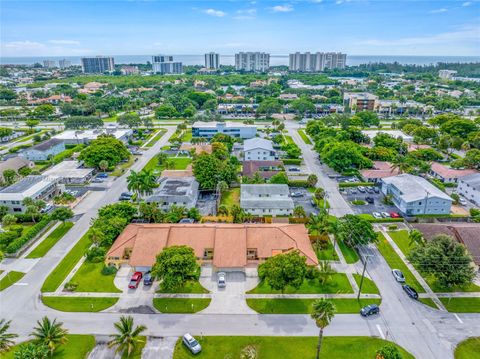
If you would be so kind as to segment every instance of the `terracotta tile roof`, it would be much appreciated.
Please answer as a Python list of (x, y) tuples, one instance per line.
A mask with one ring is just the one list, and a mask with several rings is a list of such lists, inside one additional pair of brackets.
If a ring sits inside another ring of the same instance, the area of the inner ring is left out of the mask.
[(203, 258), (205, 249), (214, 249), (213, 264), (219, 268), (233, 268), (244, 267), (247, 263), (247, 248), (256, 249), (258, 258), (265, 259), (277, 254), (299, 249), (301, 254), (305, 256), (309, 265), (317, 265), (318, 261), (311, 245), (306, 228), (303, 224), (129, 224), (116, 240), (107, 254), (107, 259), (117, 257), (121, 259), (131, 250), (131, 254), (128, 263), (132, 266), (150, 266), (154, 264), (156, 256), (160, 253), (163, 248), (176, 245), (186, 245), (192, 247), (197, 258)]
[(376, 178), (385, 178), (398, 175), (399, 173), (398, 169), (393, 169), (391, 168), (391, 164), (390, 162), (378, 161), (374, 161), (374, 165), (372, 169), (365, 169), (360, 171), (362, 177), (365, 178), (375, 179)]
[(423, 144), (408, 144), (408, 152), (413, 151), (421, 149), (430, 149), (433, 148), (429, 145)]
[(435, 173), (445, 179), (455, 178), (459, 178), (468, 175), (478, 173), (476, 170), (470, 169), (465, 169), (461, 170), (457, 169), (453, 169), (445, 166), (437, 162), (433, 162), (431, 165), (431, 171)]
[(193, 171), (191, 165), (190, 165), (184, 170), (165, 170), (161, 172), (161, 177), (172, 178), (191, 177), (193, 177)]
[(280, 171), (272, 169), (276, 167), (280, 167), (284, 164), (280, 161), (244, 161), (243, 164), (242, 175), (248, 177), (253, 177), (256, 171), (258, 171), (261, 177), (267, 179), (271, 177)]
[(193, 148), (195, 149), (195, 153), (198, 155), (204, 152), (210, 154), (212, 153), (212, 145), (210, 144), (192, 144), (182, 143), (181, 147), (180, 145), (180, 150), (183, 151), (189, 151)]

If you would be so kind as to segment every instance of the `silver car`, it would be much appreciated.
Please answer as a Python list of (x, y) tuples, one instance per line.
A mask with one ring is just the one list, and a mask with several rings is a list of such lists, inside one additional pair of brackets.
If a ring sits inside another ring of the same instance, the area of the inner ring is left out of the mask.
[(405, 278), (402, 272), (398, 269), (394, 269), (393, 268), (392, 273), (394, 277), (397, 282), (403, 283), (405, 282)]
[(189, 349), (192, 354), (197, 354), (201, 352), (201, 346), (198, 342), (191, 334), (188, 333), (184, 335), (182, 339), (183, 344)]
[(223, 288), (226, 287), (226, 273), (224, 272), (218, 272), (217, 275), (217, 284), (219, 288)]

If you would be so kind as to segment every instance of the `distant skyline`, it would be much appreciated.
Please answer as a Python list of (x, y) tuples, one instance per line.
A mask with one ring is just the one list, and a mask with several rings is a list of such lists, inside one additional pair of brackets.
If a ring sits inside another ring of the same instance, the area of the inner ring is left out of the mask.
[(1, 6), (0, 52), (2, 57), (41, 56), (139, 55), (158, 54), (201, 54), (212, 51), (228, 56), (240, 51), (264, 51), (273, 54), (286, 54), (297, 51), (335, 51), (355, 55), (476, 56), (480, 56), (480, 4), (479, 0), (465, 1), (377, 1), (355, 0), (255, 1), (197, 1), (113, 0), (25, 1), (3, 0)]

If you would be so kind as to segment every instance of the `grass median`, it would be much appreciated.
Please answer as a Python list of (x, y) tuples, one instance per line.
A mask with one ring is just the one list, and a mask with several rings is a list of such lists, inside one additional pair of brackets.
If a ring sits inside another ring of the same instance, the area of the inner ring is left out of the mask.
[(337, 243), (347, 263), (350, 264), (356, 263), (359, 259), (359, 257), (355, 249), (347, 246), (343, 241), (339, 240)]
[(25, 274), (26, 273), (14, 271), (9, 271), (0, 281), (0, 291), (2, 291), (22, 279)]
[[(375, 283), (375, 282), (370, 279), (366, 277), (364, 277), (362, 287), (361, 293), (366, 294), (380, 294), (378, 288)], [(358, 286), (360, 287), (360, 284), (362, 276), (359, 274), (353, 274), (353, 276)]]
[(99, 312), (104, 310), (116, 304), (119, 298), (100, 297), (42, 297), (42, 303), (51, 308), (59, 311), (68, 312)]
[(162, 128), (158, 130), (158, 131), (150, 141), (146, 144), (145, 143), (145, 147), (152, 147), (155, 143), (159, 141), (167, 131), (167, 130)]
[(204, 309), (210, 304), (211, 300), (210, 298), (154, 298), (153, 303), (154, 307), (159, 311), (163, 313), (195, 313)]
[(310, 145), (312, 144), (311, 140), (309, 138), (304, 131), (305, 130), (299, 129), (298, 132), (303, 141), (307, 144)]
[(455, 349), (454, 356), (455, 359), (471, 359), (478, 358), (478, 354), (480, 353), (480, 337), (471, 337), (459, 343)]
[(40, 258), (44, 256), (74, 225), (72, 222), (66, 222), (61, 224), (53, 231), (36, 247), (25, 257), (27, 258)]
[[(309, 280), (305, 279), (300, 288), (288, 287), (284, 290), (283, 294), (312, 294), (323, 293), (334, 294), (345, 293), (343, 294), (353, 293), (353, 289), (350, 284), (345, 273), (335, 273), (331, 275), (330, 279), (323, 284), (320, 283), (318, 279), (311, 279)], [(247, 292), (250, 294), (282, 294), (281, 290), (275, 290), (268, 285), (266, 281), (262, 281), (253, 289)]]
[(447, 298), (441, 297), (443, 298), (439, 298), (449, 312), (464, 313), (480, 313), (480, 297), (459, 297)]

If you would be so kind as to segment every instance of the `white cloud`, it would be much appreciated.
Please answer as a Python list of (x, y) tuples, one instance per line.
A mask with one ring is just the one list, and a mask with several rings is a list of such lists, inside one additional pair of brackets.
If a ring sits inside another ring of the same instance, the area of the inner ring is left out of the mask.
[(79, 46), (80, 44), (80, 42), (79, 41), (71, 40), (49, 40), (48, 42), (55, 45), (70, 45)]
[(210, 9), (212, 8), (204, 10), (204, 13), (211, 16), (218, 17), (223, 17), (227, 14), (226, 13), (220, 10)]
[(235, 20), (252, 20), (256, 18), (257, 11), (255, 8), (252, 8), (248, 9), (237, 10), (236, 15), (237, 13), (237, 15), (233, 17)]
[(275, 12), (290, 12), (294, 10), (293, 6), (289, 4), (284, 4), (286, 5), (279, 5), (272, 7), (272, 11)]
[(351, 1), (352, 0), (337, 0), (335, 3), (338, 5), (345, 3), (347, 3)]
[(468, 1), (466, 3), (465, 1), (462, 5), (462, 7), (467, 7), (473, 4), (471, 3), (473, 2)]
[(36, 50), (45, 48), (45, 45), (41, 43), (37, 42), (34, 42), (27, 40), (23, 41), (18, 41), (8, 42), (4, 44), (4, 47), (10, 49), (14, 49), (18, 51), (32, 50)]
[(444, 13), (448, 11), (448, 9), (444, 8), (438, 8), (440, 9), (431, 10), (430, 13), (434, 14), (439, 13)]

